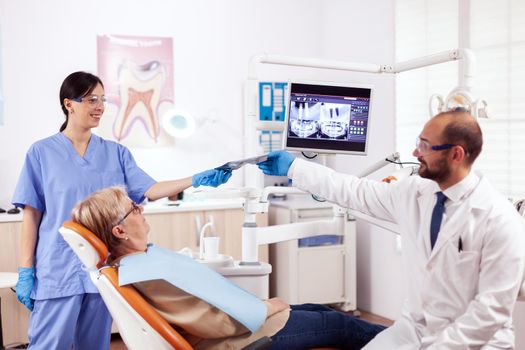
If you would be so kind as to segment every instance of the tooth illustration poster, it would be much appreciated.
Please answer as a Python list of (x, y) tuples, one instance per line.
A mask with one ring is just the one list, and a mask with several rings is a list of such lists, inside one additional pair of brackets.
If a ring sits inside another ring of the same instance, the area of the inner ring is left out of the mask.
[(173, 105), (174, 80), (173, 75), (173, 46), (171, 38), (159, 37), (147, 37), (104, 35), (98, 35), (97, 40), (98, 62), (98, 74), (104, 84), (105, 92), (108, 102), (107, 108), (99, 126), (98, 133), (105, 138), (113, 139), (128, 146), (148, 147), (163, 146), (170, 144), (171, 140), (163, 131), (160, 126), (160, 119)]

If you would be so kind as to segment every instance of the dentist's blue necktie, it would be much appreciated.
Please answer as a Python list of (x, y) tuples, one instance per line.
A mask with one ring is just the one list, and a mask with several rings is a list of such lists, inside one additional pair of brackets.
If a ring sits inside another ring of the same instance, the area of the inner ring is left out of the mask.
[(437, 201), (434, 207), (432, 214), (430, 229), (430, 234), (431, 248), (433, 248), (437, 239), (438, 235), (441, 225), (444, 211), (446, 210), (444, 205), (447, 198), (442, 192), (436, 192)]

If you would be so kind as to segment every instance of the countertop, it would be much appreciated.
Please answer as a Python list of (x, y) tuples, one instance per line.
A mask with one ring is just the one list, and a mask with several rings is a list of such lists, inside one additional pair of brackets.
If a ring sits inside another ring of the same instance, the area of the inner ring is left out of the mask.
[(0, 213), (0, 223), (5, 222), (17, 222), (22, 221), (23, 211), (19, 212), (21, 213), (15, 214)]
[[(243, 198), (229, 198), (225, 199), (212, 199), (200, 200), (178, 201), (169, 201), (165, 199), (147, 203), (144, 212), (146, 214), (151, 214), (194, 211), (207, 210), (237, 209), (242, 209), (245, 199)], [(23, 211), (18, 214), (10, 214), (4, 213), (0, 214), (0, 223), (5, 222), (21, 222), (23, 215)]]
[(174, 201), (162, 200), (146, 203), (144, 213), (149, 214), (177, 212), (197, 211), (204, 210), (238, 209), (242, 209), (245, 199), (243, 198), (231, 198), (227, 199), (210, 199), (202, 200), (180, 201)]

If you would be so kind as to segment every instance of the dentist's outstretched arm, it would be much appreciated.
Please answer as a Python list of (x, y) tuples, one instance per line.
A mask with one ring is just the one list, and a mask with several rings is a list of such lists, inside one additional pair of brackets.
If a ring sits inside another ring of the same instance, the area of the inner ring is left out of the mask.
[(288, 176), (288, 171), (295, 158), (292, 154), (282, 150), (279, 151), (273, 151), (268, 154), (268, 160), (264, 161), (257, 164), (260, 169), (267, 175), (280, 176)]

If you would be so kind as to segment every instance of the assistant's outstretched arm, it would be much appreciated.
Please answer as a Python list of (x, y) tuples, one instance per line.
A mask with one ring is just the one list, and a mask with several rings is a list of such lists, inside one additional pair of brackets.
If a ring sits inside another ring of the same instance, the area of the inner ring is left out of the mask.
[(158, 182), (154, 184), (146, 191), (145, 196), (151, 200), (156, 200), (165, 197), (173, 198), (179, 193), (192, 186), (195, 187), (204, 186), (217, 187), (227, 182), (232, 174), (231, 170), (217, 169), (211, 169), (196, 174), (191, 177), (188, 177), (176, 180)]

